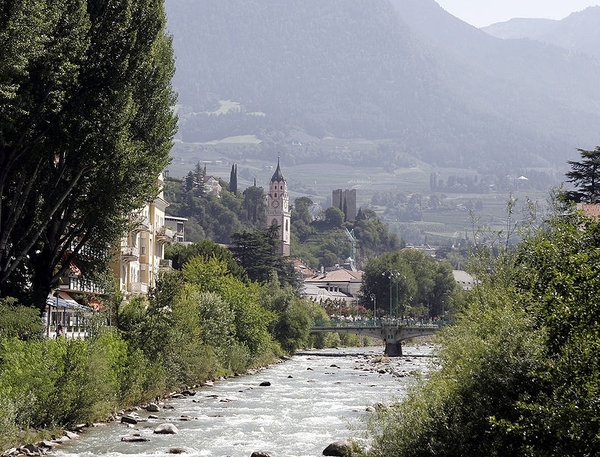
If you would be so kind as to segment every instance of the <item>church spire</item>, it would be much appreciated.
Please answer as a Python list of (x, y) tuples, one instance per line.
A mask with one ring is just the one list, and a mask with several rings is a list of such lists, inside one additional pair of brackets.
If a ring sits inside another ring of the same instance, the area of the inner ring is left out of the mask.
[(285, 178), (284, 178), (280, 168), (280, 164), (279, 157), (278, 158), (278, 162), (276, 170), (271, 179), (271, 182), (285, 182)]

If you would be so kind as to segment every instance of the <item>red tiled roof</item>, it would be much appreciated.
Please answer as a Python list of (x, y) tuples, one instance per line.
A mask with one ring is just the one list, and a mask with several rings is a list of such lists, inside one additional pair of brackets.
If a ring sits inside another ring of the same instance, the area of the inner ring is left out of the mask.
[(588, 217), (600, 217), (600, 204), (578, 204), (578, 209), (582, 210), (585, 216)]

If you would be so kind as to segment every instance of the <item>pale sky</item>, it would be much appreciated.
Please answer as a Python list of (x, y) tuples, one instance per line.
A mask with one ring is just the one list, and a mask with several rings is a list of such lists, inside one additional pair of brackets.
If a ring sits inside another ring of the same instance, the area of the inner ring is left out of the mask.
[(512, 18), (538, 18), (563, 19), (573, 12), (580, 11), (590, 6), (600, 5), (600, 0), (436, 0), (441, 7), (453, 15), (474, 26), (480, 27), (489, 25), (493, 23), (506, 21)]

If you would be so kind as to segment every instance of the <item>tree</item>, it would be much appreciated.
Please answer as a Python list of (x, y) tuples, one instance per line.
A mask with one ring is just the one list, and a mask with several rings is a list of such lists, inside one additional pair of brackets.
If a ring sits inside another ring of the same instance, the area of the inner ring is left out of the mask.
[(325, 210), (325, 223), (328, 228), (341, 228), (345, 218), (343, 211), (338, 208), (331, 206)]
[(446, 262), (437, 262), (417, 250), (406, 250), (386, 253), (369, 261), (365, 267), (361, 289), (364, 303), (367, 308), (370, 304), (370, 295), (375, 293), (378, 305), (389, 313), (390, 307), (393, 314), (420, 317), (424, 316), (433, 317), (442, 316), (453, 303), (456, 287), (451, 265)]
[(230, 178), (228, 190), (233, 194), (237, 194), (238, 187), (237, 180), (237, 164), (233, 164), (231, 170), (230, 174)]
[(238, 279), (244, 281), (248, 279), (244, 270), (234, 259), (230, 250), (215, 243), (209, 240), (203, 240), (198, 242), (186, 245), (178, 243), (165, 246), (165, 258), (172, 260), (173, 268), (177, 270), (181, 270), (185, 264), (191, 259), (198, 256), (207, 261), (212, 258), (226, 263), (228, 268), (228, 272)]
[(264, 216), (266, 212), (266, 200), (263, 188), (254, 185), (245, 189), (243, 193), (244, 199), (242, 205), (246, 213), (245, 216), (246, 220), (255, 224), (260, 222), (262, 224), (264, 220)]
[(591, 151), (582, 149), (578, 149), (581, 156), (581, 161), (570, 161), (566, 162), (571, 166), (571, 171), (566, 173), (569, 182), (573, 183), (577, 189), (566, 193), (569, 200), (577, 202), (595, 203), (600, 202), (600, 146), (597, 146), (595, 150)]
[(232, 234), (232, 239), (234, 246), (232, 249), (233, 256), (244, 269), (251, 280), (261, 282), (266, 282), (283, 269), (283, 257), (277, 253), (277, 228), (276, 226), (266, 230), (251, 232), (246, 231)]
[(116, 5), (108, 1), (63, 0), (55, 2), (17, 2), (0, 10), (0, 38), (2, 53), (0, 69), (0, 123), (2, 134), (0, 140), (0, 295), (31, 295), (39, 307), (58, 279), (74, 262), (87, 278), (106, 268), (109, 260), (108, 250), (124, 233), (132, 213), (154, 198), (158, 193), (157, 178), (167, 164), (176, 122), (172, 109), (175, 100), (170, 83), (174, 68), (171, 40), (166, 34), (163, 6), (160, 0), (122, 1)]
[(467, 455), (479, 456), (508, 455), (543, 457), (551, 455), (582, 456), (598, 455), (600, 451), (599, 427), (600, 359), (596, 356), (600, 346), (598, 317), (600, 313), (600, 290), (597, 272), (600, 265), (598, 246), (600, 223), (577, 213), (566, 216), (561, 209), (542, 226), (531, 230), (513, 251), (502, 251), (489, 270), (478, 277), (479, 283), (458, 315), (458, 323), (441, 333), (440, 370), (432, 374), (428, 382), (411, 393), (407, 400), (390, 408), (375, 421), (375, 441), (369, 454), (373, 457), (392, 455), (414, 456)]

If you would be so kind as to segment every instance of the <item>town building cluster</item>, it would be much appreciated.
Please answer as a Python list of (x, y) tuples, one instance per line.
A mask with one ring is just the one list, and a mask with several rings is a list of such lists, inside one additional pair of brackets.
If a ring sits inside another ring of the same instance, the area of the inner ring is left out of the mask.
[[(133, 229), (122, 238), (118, 251), (114, 254), (111, 267), (119, 292), (127, 299), (135, 295), (146, 295), (151, 288), (155, 286), (160, 270), (172, 268), (170, 260), (164, 258), (165, 244), (176, 242), (185, 242), (185, 218), (166, 215), (167, 202), (163, 193), (164, 182), (162, 173), (158, 178), (160, 191), (154, 200), (133, 216)], [(57, 289), (47, 297), (45, 319), (48, 338), (61, 334), (73, 337), (85, 336), (87, 320), (93, 311), (103, 309), (103, 304), (97, 299), (106, 293), (97, 286), (81, 280), (81, 273), (73, 264), (67, 274), (63, 277)], [(296, 270), (302, 277), (304, 282), (303, 295), (317, 303), (334, 302), (349, 304), (357, 304), (362, 281), (363, 272), (355, 269), (353, 252), (346, 263), (327, 270), (314, 271), (295, 259)], [(265, 217), (265, 226), (277, 225), (281, 256), (290, 256), (291, 246), (291, 210), (288, 187), (278, 160), (277, 166), (270, 180)], [(350, 220), (356, 217), (356, 189), (332, 191), (332, 204), (344, 212)], [(455, 279), (465, 290), (473, 287), (474, 279), (464, 272), (455, 271)], [(206, 183), (208, 192), (220, 193), (221, 187), (217, 179), (209, 176)], [(347, 236), (354, 242), (353, 234), (348, 231)], [(85, 297), (78, 301), (72, 297)]]

